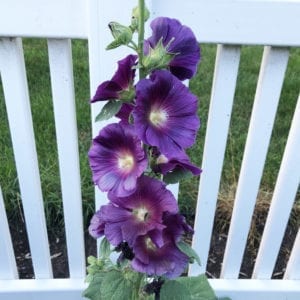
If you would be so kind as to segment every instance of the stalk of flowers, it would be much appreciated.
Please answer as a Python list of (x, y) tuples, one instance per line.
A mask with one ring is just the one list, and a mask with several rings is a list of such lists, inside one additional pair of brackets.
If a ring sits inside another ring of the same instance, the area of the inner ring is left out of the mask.
[[(109, 26), (115, 39), (109, 46), (110, 49), (124, 44), (137, 52), (119, 60), (117, 70), (111, 79), (100, 84), (90, 102), (107, 101), (97, 119), (108, 118), (114, 115), (121, 121), (105, 126), (94, 139), (88, 154), (94, 182), (102, 192), (107, 192), (108, 203), (100, 207), (91, 220), (89, 231), (94, 238), (104, 237), (118, 251), (122, 251), (117, 263), (129, 265), (134, 270), (159, 281), (180, 276), (186, 270), (188, 263), (196, 256), (189, 248), (181, 246), (185, 235), (193, 234), (193, 231), (180, 213), (176, 199), (166, 186), (170, 179), (182, 175), (199, 175), (202, 171), (191, 162), (185, 150), (194, 144), (200, 123), (197, 113), (197, 98), (181, 81), (194, 77), (200, 58), (200, 48), (192, 31), (177, 20), (163, 17), (156, 18), (151, 23), (152, 35), (147, 39), (143, 40), (143, 25), (148, 14), (144, 7), (133, 10), (133, 21), (129, 27), (115, 23)], [(133, 35), (137, 30), (139, 35), (138, 44), (132, 40)], [(137, 68), (140, 75), (138, 81), (136, 77)]]

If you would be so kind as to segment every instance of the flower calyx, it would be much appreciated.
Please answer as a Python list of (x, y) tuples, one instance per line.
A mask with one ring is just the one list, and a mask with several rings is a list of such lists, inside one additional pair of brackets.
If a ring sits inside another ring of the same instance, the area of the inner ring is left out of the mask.
[(172, 53), (168, 52), (168, 48), (170, 44), (171, 44), (173, 40), (168, 43), (168, 45), (164, 46), (162, 40), (161, 38), (157, 45), (153, 48), (150, 47), (148, 55), (144, 56), (142, 64), (145, 69), (149, 72), (156, 69), (163, 69), (167, 67), (172, 59), (176, 56), (176, 53)]

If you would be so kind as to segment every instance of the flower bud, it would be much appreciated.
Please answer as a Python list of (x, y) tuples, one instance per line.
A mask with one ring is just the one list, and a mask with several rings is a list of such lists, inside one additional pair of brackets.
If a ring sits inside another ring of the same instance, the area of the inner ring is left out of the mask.
[(162, 42), (162, 40), (160, 40), (154, 49), (150, 48), (149, 54), (143, 57), (143, 66), (146, 70), (150, 71), (156, 69), (162, 69), (167, 67), (169, 63), (174, 57), (177, 53), (170, 53), (167, 51), (168, 45), (165, 48)]
[(106, 47), (107, 50), (113, 49), (118, 47), (122, 45), (127, 45), (132, 39), (132, 32), (130, 28), (126, 26), (120, 24), (116, 22), (110, 22), (109, 25), (108, 25), (115, 40)]
[[(137, 5), (132, 11), (132, 17), (131, 26), (132, 31), (134, 31), (138, 29), (139, 17), (139, 8)], [(146, 22), (149, 18), (150, 17), (150, 13), (146, 6), (145, 5), (144, 14), (144, 22)]]

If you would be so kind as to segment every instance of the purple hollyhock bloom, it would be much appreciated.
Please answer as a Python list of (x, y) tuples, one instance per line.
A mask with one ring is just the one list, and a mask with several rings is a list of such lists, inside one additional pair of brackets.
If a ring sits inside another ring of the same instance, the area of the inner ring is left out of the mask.
[(125, 124), (129, 124), (130, 116), (134, 107), (134, 105), (130, 103), (123, 103), (119, 111), (115, 116), (120, 119), (121, 119), (122, 122), (125, 122)]
[(94, 140), (88, 154), (93, 177), (93, 182), (103, 191), (113, 193), (120, 197), (127, 196), (133, 193), (136, 188), (136, 182), (148, 165), (147, 156), (143, 148), (141, 140), (136, 136), (132, 126), (128, 125), (126, 126), (118, 123), (108, 125), (101, 130), (99, 134)]
[(162, 241), (160, 233), (156, 231), (158, 230), (153, 230), (144, 235), (137, 238), (133, 246), (134, 257), (131, 263), (132, 268), (137, 271), (143, 273), (150, 275), (164, 276), (168, 278), (175, 278), (181, 275), (187, 266), (189, 262), (189, 257), (178, 249), (176, 245), (173, 240), (167, 235), (165, 235)]
[(176, 153), (176, 155), (172, 154), (167, 155), (161, 154), (157, 155), (157, 156), (153, 170), (156, 172), (162, 173), (164, 175), (171, 171), (181, 170), (185, 170), (189, 171), (194, 175), (198, 175), (200, 174), (202, 170), (196, 166), (191, 163), (188, 156), (184, 151)]
[(181, 24), (178, 20), (165, 17), (158, 17), (151, 22), (152, 36), (144, 42), (144, 50), (147, 55), (150, 51), (150, 48), (154, 49), (159, 43), (161, 41), (163, 46), (164, 46), (169, 54), (176, 54), (169, 63), (169, 68), (171, 72), (181, 80), (190, 79), (196, 72), (198, 64), (200, 60), (200, 48), (195, 36), (190, 28)]
[(91, 100), (91, 104), (98, 101), (110, 100), (115, 99), (120, 99), (123, 92), (128, 91), (132, 85), (135, 75), (135, 69), (132, 68), (136, 63), (137, 55), (129, 55), (118, 62), (118, 68), (111, 80), (101, 83), (98, 87), (96, 93)]
[(157, 146), (159, 151), (167, 155), (174, 154), (182, 151), (182, 148), (190, 147), (195, 141), (197, 131), (200, 125), (199, 119), (197, 115), (197, 97), (191, 93), (187, 87), (179, 80), (169, 72), (165, 70), (160, 70), (152, 73), (149, 79), (143, 79), (138, 82), (136, 86), (136, 106), (133, 111), (133, 115), (136, 132), (143, 142), (152, 146)]
[(144, 235), (148, 232), (155, 229), (159, 230), (161, 233), (165, 226), (163, 223), (163, 216), (165, 212), (169, 212), (175, 214), (178, 212), (178, 206), (175, 198), (171, 192), (167, 190), (165, 184), (159, 180), (147, 176), (143, 176), (138, 179), (136, 191), (128, 197), (119, 197), (109, 192), (108, 197), (112, 202), (107, 205), (103, 206), (101, 210), (103, 218), (100, 223), (105, 222), (104, 234), (113, 245), (117, 245), (124, 241), (128, 242), (128, 246), (132, 246), (137, 236)]
[(94, 214), (90, 222), (90, 225), (88, 229), (91, 236), (95, 238), (98, 238), (104, 235), (105, 222), (104, 222), (102, 213), (101, 209)]
[(174, 242), (177, 242), (181, 240), (183, 234), (193, 234), (194, 232), (193, 228), (189, 225), (187, 224), (184, 216), (178, 213), (177, 214), (173, 214), (168, 212), (166, 212), (163, 217), (163, 223), (166, 227), (164, 230), (164, 234), (169, 236)]

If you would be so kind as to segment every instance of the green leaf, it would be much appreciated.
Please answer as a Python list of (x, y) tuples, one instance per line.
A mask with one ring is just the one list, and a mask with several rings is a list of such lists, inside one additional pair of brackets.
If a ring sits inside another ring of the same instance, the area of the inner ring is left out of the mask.
[(188, 289), (184, 285), (179, 282), (175, 280), (169, 280), (164, 283), (161, 288), (160, 293), (160, 299), (163, 300), (189, 300), (191, 299), (191, 295)]
[(217, 298), (217, 300), (231, 300), (231, 298), (227, 297), (223, 297), (221, 298)]
[(104, 299), (101, 294), (101, 285), (103, 280), (104, 274), (105, 273), (101, 272), (94, 275), (88, 287), (83, 291), (82, 296), (91, 300), (104, 300)]
[(180, 169), (176, 169), (171, 172), (167, 173), (163, 178), (164, 182), (168, 184), (171, 184), (176, 183), (183, 179), (187, 179), (192, 177), (193, 176), (191, 172), (187, 170)]
[(194, 260), (200, 265), (201, 265), (200, 259), (198, 255), (194, 249), (188, 244), (183, 241), (179, 241), (176, 245), (180, 250), (182, 252), (188, 256), (193, 264)]
[(205, 275), (203, 274), (198, 276), (192, 277), (180, 277), (176, 279), (176, 281), (183, 285), (189, 292), (190, 296), (189, 300), (215, 300), (217, 299), (214, 292), (209, 283)]
[(106, 237), (105, 237), (101, 240), (100, 247), (100, 257), (105, 258), (109, 258), (110, 255), (112, 251), (111, 252), (110, 244)]
[(114, 100), (109, 100), (103, 107), (101, 111), (97, 116), (95, 120), (95, 122), (106, 120), (107, 120), (114, 116), (120, 110), (122, 103), (122, 102)]
[(138, 295), (140, 284), (139, 273), (131, 271), (126, 272), (117, 270), (111, 270), (110, 272), (106, 273), (103, 279), (101, 287), (101, 294), (103, 297), (103, 299), (117, 300), (122, 299), (138, 299)]

